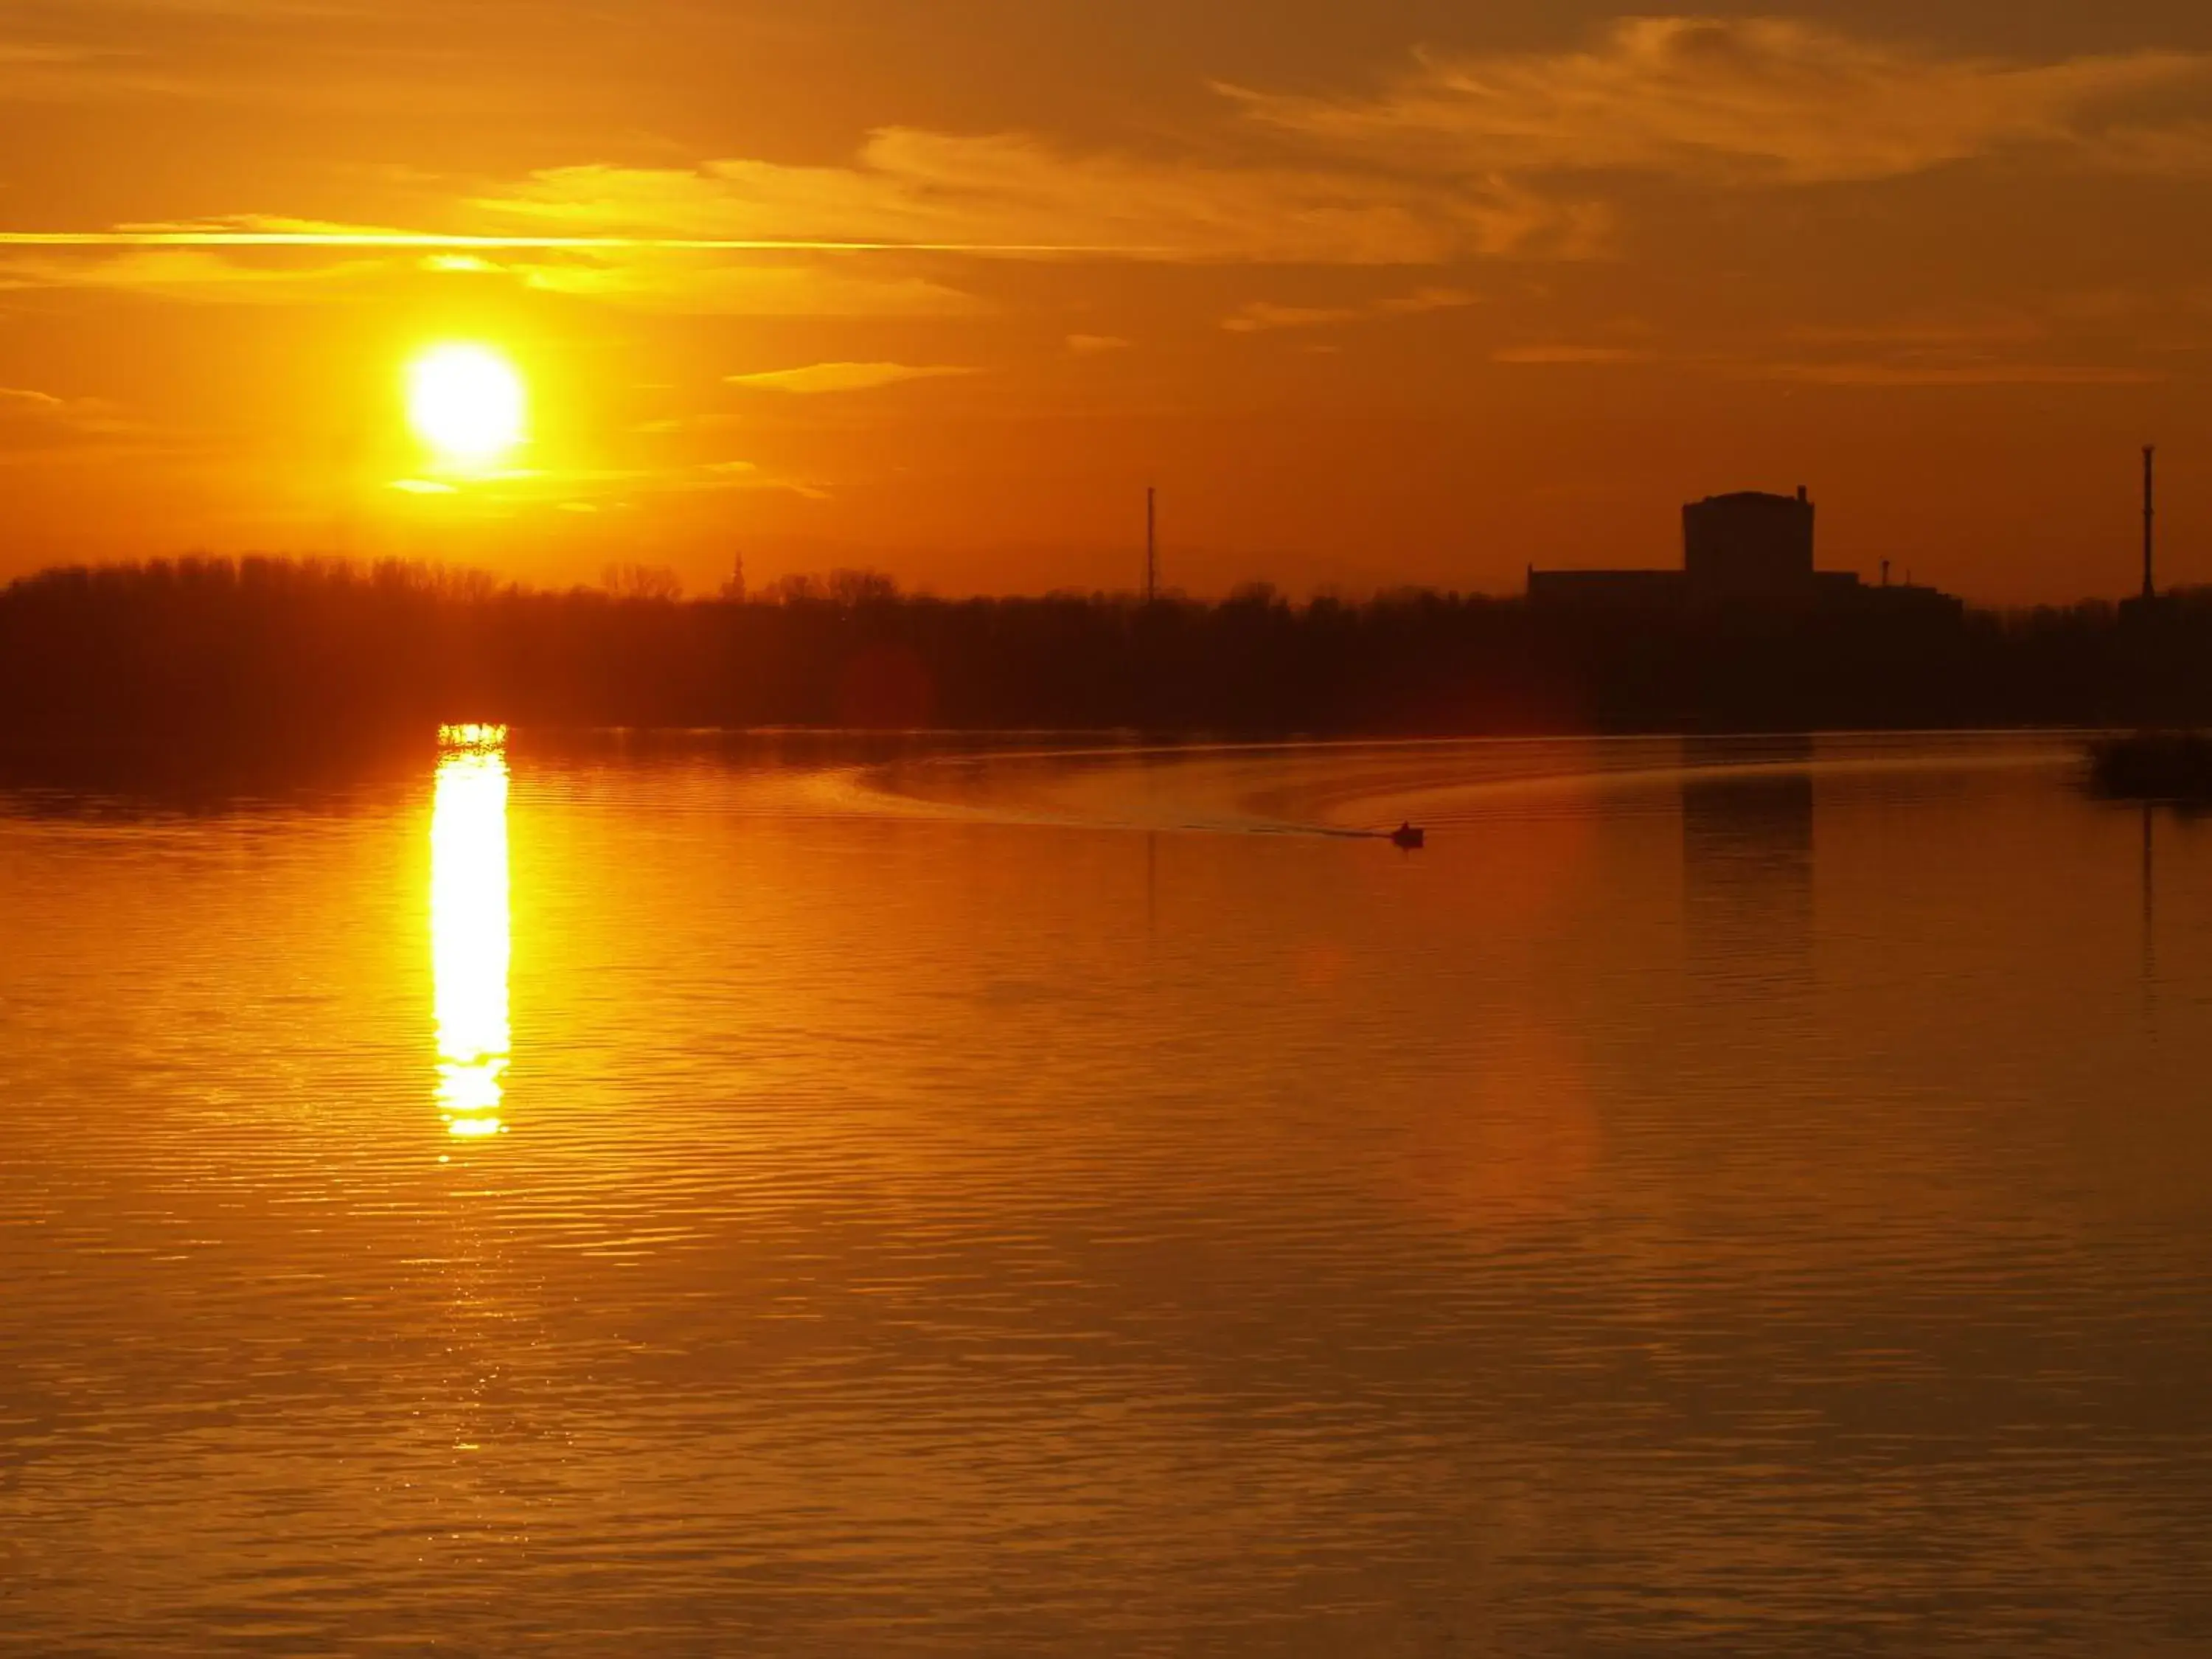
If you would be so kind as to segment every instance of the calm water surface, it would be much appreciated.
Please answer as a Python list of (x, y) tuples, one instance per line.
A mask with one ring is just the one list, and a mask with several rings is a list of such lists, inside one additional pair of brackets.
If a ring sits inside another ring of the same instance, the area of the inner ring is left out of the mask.
[[(2212, 1649), (2212, 830), (2086, 799), (2060, 738), (1460, 744), (1045, 755), (699, 744), (556, 750), (518, 738), (427, 755), (414, 775), (307, 796), (197, 804), (15, 791), (0, 814), (0, 1650), (33, 1654), (1575, 1655), (1709, 1652), (2179, 1655)], [(1424, 855), (1347, 834), (1411, 816), (1432, 828)]]

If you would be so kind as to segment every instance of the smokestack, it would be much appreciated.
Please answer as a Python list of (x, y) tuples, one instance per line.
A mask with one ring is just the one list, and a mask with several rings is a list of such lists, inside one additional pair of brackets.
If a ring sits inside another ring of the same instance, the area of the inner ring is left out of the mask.
[(1807, 486), (1801, 484), (1796, 489), (1796, 499), (1800, 504), (1806, 504), (1808, 501), (1808, 491)]
[(2143, 578), (2142, 597), (2146, 604), (2154, 600), (2156, 593), (2154, 583), (2155, 501), (2155, 446), (2145, 446), (2143, 452)]

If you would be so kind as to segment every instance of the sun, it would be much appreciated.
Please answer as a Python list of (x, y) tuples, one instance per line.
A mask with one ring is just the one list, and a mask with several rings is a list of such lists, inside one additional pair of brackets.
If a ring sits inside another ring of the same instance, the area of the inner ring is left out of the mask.
[(428, 349), (411, 361), (406, 371), (406, 408), (410, 426), (446, 469), (459, 471), (482, 471), (498, 463), (521, 443), (526, 434), (528, 398), (524, 380), (510, 361), (497, 350), (480, 344), (447, 343)]

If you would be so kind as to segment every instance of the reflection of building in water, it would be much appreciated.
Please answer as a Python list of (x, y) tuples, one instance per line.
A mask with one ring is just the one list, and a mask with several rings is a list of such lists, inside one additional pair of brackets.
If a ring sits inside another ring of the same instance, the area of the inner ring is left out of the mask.
[(1749, 989), (1802, 983), (1809, 972), (1812, 939), (1814, 795), (1809, 738), (1685, 741), (1682, 787), (1685, 921), (1692, 964), (1717, 977), (1743, 980)]
[(510, 924), (507, 814), (509, 778), (503, 726), (447, 726), (442, 731), (432, 829), (431, 908), (440, 1104), (451, 1133), (463, 1138), (502, 1133), (503, 1079), (510, 1057), (508, 989)]

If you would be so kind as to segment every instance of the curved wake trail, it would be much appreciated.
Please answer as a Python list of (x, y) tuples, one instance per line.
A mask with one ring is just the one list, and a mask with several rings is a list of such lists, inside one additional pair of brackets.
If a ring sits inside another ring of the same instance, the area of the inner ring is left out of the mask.
[(1650, 791), (1656, 798), (1686, 782), (1793, 775), (1827, 777), (2064, 764), (2072, 752), (2045, 734), (1993, 737), (1847, 736), (1832, 738), (1510, 739), (1037, 750), (932, 757), (846, 768), (814, 776), (809, 792), (824, 807), (844, 812), (1068, 828), (1387, 841), (1402, 820), (1449, 829), (1537, 812), (1586, 811), (1593, 795)]

